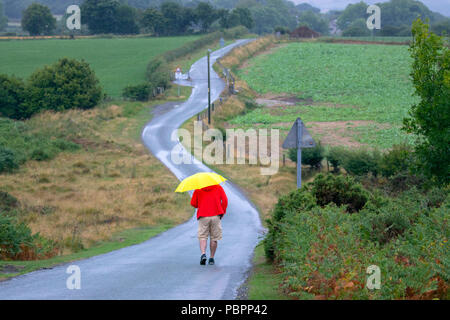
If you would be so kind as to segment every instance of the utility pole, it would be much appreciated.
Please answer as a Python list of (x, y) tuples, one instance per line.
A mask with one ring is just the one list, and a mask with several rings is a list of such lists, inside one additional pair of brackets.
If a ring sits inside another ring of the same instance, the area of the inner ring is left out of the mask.
[(211, 90), (210, 73), (210, 55), (211, 51), (212, 50), (208, 49), (207, 58), (208, 76), (208, 124), (211, 124)]

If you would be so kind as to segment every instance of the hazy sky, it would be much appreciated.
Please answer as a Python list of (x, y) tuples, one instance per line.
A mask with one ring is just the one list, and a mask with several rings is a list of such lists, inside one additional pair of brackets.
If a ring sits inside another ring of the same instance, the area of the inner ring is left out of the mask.
[[(306, 2), (314, 6), (322, 9), (322, 11), (327, 11), (331, 9), (343, 9), (350, 3), (356, 3), (362, 0), (292, 0), (291, 1), (297, 4)], [(450, 0), (421, 0), (421, 2), (425, 4), (429, 8), (433, 11), (438, 12), (447, 16), (450, 16)], [(388, 2), (385, 0), (363, 0), (365, 3), (372, 4), (382, 2)]]

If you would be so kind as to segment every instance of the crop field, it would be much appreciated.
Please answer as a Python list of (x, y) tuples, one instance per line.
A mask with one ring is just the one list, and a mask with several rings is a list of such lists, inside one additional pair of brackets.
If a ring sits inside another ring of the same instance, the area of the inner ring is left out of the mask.
[(401, 36), (373, 36), (375, 37), (369, 36), (361, 37), (330, 37), (322, 39), (325, 41), (332, 40), (346, 40), (355, 41), (374, 42), (397, 43), (406, 43), (411, 41), (413, 37)]
[(105, 38), (66, 40), (55, 39), (41, 40), (22, 40), (0, 41), (0, 73), (26, 78), (37, 69), (52, 63), (63, 57), (83, 59), (89, 63), (95, 72), (107, 94), (112, 97), (121, 97), (122, 89), (128, 85), (137, 84), (145, 80), (146, 67), (150, 59), (167, 51), (180, 47), (187, 42), (194, 41), (199, 36), (185, 36), (181, 37), (141, 38)]
[(409, 77), (411, 62), (407, 46), (369, 45), (314, 43), (290, 43), (266, 54), (259, 55), (249, 61), (247, 65), (238, 71), (239, 76), (266, 101), (288, 101), (289, 103), (258, 108), (244, 115), (234, 118), (229, 124), (244, 127), (270, 127), (283, 129), (285, 134), (297, 117), (301, 117), (316, 138), (329, 145), (366, 146), (388, 149), (395, 144), (413, 139), (401, 131), (402, 120), (416, 99), (413, 95), (413, 88)]

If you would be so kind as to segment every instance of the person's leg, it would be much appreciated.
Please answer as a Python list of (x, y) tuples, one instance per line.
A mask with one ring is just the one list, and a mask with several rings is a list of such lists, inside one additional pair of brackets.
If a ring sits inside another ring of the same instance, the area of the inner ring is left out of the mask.
[(199, 239), (201, 253), (204, 254), (206, 254), (207, 243), (207, 239)]
[(207, 242), (209, 231), (208, 223), (207, 219), (203, 218), (200, 218), (198, 222), (199, 227), (198, 232), (198, 236), (200, 248), (202, 254), (200, 260), (200, 265), (204, 265), (206, 261), (206, 256)]
[(218, 245), (218, 241), (212, 240), (210, 240), (210, 258), (214, 258), (216, 250)]
[(221, 221), (219, 216), (215, 216), (212, 220), (211, 227), (211, 233), (210, 246), (211, 258), (214, 259), (215, 255), (218, 245), (218, 240), (222, 240), (222, 230)]

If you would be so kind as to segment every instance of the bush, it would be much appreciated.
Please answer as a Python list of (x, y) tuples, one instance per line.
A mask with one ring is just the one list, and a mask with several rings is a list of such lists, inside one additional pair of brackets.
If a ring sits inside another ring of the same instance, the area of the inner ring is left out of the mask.
[(321, 167), (321, 163), (324, 158), (324, 149), (320, 142), (320, 140), (314, 148), (306, 148), (302, 149), (302, 163), (310, 166), (314, 168), (319, 168)]
[(17, 255), (21, 251), (21, 247), (29, 247), (33, 245), (33, 238), (30, 230), (25, 224), (21, 223), (15, 223), (14, 219), (6, 216), (0, 212), (0, 259), (10, 259)]
[(327, 151), (326, 156), (327, 160), (329, 161), (333, 168), (333, 173), (338, 173), (341, 166), (344, 160), (346, 150), (340, 147), (332, 147)]
[[(438, 208), (423, 206), (429, 196), (421, 194), (416, 190), (412, 190), (396, 198), (387, 198), (379, 195), (370, 197), (365, 206), (358, 214), (346, 215), (343, 207), (327, 206), (323, 207), (311, 206), (296, 210), (282, 210), (290, 204), (285, 195), (283, 203), (279, 202), (274, 209), (285, 213), (278, 216), (282, 219), (276, 223), (274, 215), (269, 225), (269, 233), (265, 240), (267, 258), (274, 259), (282, 281), (280, 285), (289, 295), (301, 299), (319, 298), (328, 299), (449, 299), (448, 289), (450, 264), (447, 241), (450, 236), (448, 225), (448, 214), (450, 207), (450, 196)], [(370, 290), (366, 289), (367, 277), (367, 267), (374, 264), (382, 270), (382, 285), (380, 290)], [(295, 192), (304, 197), (313, 190), (305, 190)]]
[(376, 241), (382, 245), (404, 233), (411, 225), (407, 215), (405, 213), (402, 207), (389, 202), (389, 204), (380, 208), (375, 212), (360, 212), (364, 217), (363, 227), (361, 229), (371, 241)]
[[(323, 160), (324, 156), (324, 149), (319, 142), (314, 148), (306, 148), (302, 149), (302, 164), (305, 165), (309, 165), (314, 168), (320, 168), (322, 160)], [(297, 149), (295, 148), (291, 148), (288, 152), (288, 156), (291, 161), (296, 162), (297, 162)]]
[(153, 88), (149, 83), (145, 83), (143, 84), (132, 86), (127, 86), (123, 91), (123, 97), (126, 98), (137, 101), (148, 101), (152, 92)]
[(427, 207), (430, 208), (437, 208), (441, 207), (450, 193), (450, 186), (445, 187), (447, 188), (439, 188), (435, 187), (430, 190), (427, 194)]
[(48, 148), (44, 148), (40, 147), (42, 148), (37, 148), (32, 151), (30, 157), (31, 160), (42, 161), (44, 161), (52, 159), (54, 156), (54, 152)]
[(395, 194), (409, 190), (413, 186), (420, 186), (428, 184), (426, 180), (423, 176), (419, 175), (411, 174), (407, 172), (400, 172), (388, 178), (388, 182), (387, 191), (393, 194)]
[(288, 27), (280, 26), (278, 26), (274, 28), (274, 32), (276, 33), (278, 32), (282, 35), (291, 33), (290, 32), (290, 31)]
[(33, 260), (41, 258), (49, 258), (55, 254), (55, 243), (44, 238), (37, 234), (33, 235), (30, 228), (25, 224), (16, 220), (16, 218), (6, 216), (6, 215), (0, 212), (0, 260)]
[(62, 139), (56, 139), (51, 141), (52, 146), (57, 149), (61, 151), (76, 151), (80, 149), (80, 145), (73, 142)]
[(8, 212), (15, 209), (19, 206), (19, 201), (14, 197), (8, 193), (3, 191), (0, 191), (0, 212)]
[(383, 155), (380, 160), (379, 167), (381, 174), (386, 177), (390, 177), (401, 172), (406, 172), (410, 167), (412, 160), (412, 151), (411, 147), (405, 144), (400, 145), (394, 145), (392, 149), (388, 152)]
[(371, 173), (373, 176), (377, 176), (379, 171), (379, 161), (381, 156), (378, 151), (369, 151), (365, 149), (358, 149), (360, 150), (351, 151), (349, 150), (345, 153), (343, 161), (343, 166), (346, 171), (351, 174), (359, 176), (364, 175)]
[(351, 213), (360, 211), (367, 202), (369, 194), (363, 189), (362, 185), (358, 183), (350, 176), (337, 176), (330, 174), (325, 175), (323, 174), (319, 174), (315, 178), (311, 185), (311, 192), (317, 200), (317, 204), (321, 206), (325, 206), (331, 203), (335, 204), (338, 206), (347, 205), (347, 212)]
[(29, 109), (24, 103), (26, 99), (25, 90), (25, 85), (22, 80), (14, 77), (9, 77), (6, 75), (0, 75), (0, 116), (2, 116), (14, 119), (22, 119), (30, 117), (33, 112), (30, 107)]
[(0, 173), (5, 172), (10, 172), (19, 167), (19, 163), (13, 151), (7, 148), (0, 146)]
[(49, 110), (60, 111), (77, 108), (82, 109), (90, 109), (94, 107), (99, 103), (103, 96), (99, 81), (87, 63), (83, 61), (79, 61), (72, 59), (63, 58), (51, 66), (47, 66), (40, 70), (35, 71), (30, 77), (27, 89), (29, 93), (29, 98), (26, 102), (28, 106), (33, 106), (33, 111)]
[(281, 197), (276, 204), (272, 213), (272, 219), (267, 220), (269, 230), (264, 242), (265, 255), (268, 259), (273, 260), (275, 259), (275, 251), (277, 238), (279, 234), (282, 222), (287, 215), (291, 215), (298, 211), (307, 210), (317, 206), (315, 198), (311, 194), (305, 186), (302, 189), (294, 191), (285, 196)]

